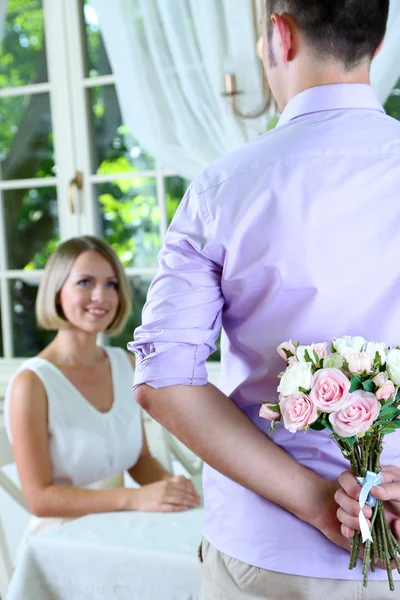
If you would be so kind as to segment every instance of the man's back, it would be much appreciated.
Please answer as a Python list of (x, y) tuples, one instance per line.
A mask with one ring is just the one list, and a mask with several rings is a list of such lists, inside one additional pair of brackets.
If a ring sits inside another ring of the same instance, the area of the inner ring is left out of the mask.
[[(400, 123), (385, 115), (369, 86), (353, 84), (315, 88), (302, 93), (289, 104), (277, 128), (236, 153), (222, 159), (204, 172), (195, 184), (203, 214), (208, 211), (213, 240), (218, 252), (209, 241), (209, 256), (217, 262), (223, 256), (221, 281), (225, 304), (222, 323), (225, 331), (222, 353), (223, 391), (234, 396), (239, 405), (247, 405), (265, 398), (267, 385), (270, 394), (276, 391), (276, 373), (283, 367), (276, 354), (276, 345), (289, 338), (305, 343), (328, 340), (343, 334), (357, 334), (388, 343), (400, 343), (400, 279), (398, 269), (400, 254)], [(251, 381), (263, 382), (261, 397), (259, 385), (252, 394)], [(235, 350), (230, 357), (230, 344)]]
[[(400, 343), (400, 280), (398, 268), (400, 252), (400, 123), (385, 115), (369, 86), (353, 84), (315, 88), (302, 93), (289, 104), (277, 128), (236, 153), (222, 159), (203, 173), (195, 182), (200, 211), (208, 225), (208, 238), (202, 252), (221, 267), (221, 285), (224, 301), (222, 316), (221, 375), (220, 387), (263, 432), (267, 433), (270, 424), (258, 416), (261, 400), (276, 400), (277, 375), (284, 367), (276, 352), (277, 345), (290, 338), (303, 344), (328, 340), (344, 334), (357, 335), (391, 344)], [(244, 562), (270, 570), (300, 575), (333, 578), (359, 578), (358, 572), (348, 572), (348, 554), (321, 536), (319, 532), (281, 508), (259, 497), (206, 466), (204, 480), (206, 511), (204, 535), (218, 549)], [(278, 425), (271, 438), (300, 463), (327, 479), (334, 479), (348, 467), (334, 441), (324, 432), (309, 431), (306, 435), (293, 435)], [(400, 432), (388, 437), (383, 458), (386, 464), (400, 464)], [(293, 531), (291, 536), (283, 541), (281, 531)]]

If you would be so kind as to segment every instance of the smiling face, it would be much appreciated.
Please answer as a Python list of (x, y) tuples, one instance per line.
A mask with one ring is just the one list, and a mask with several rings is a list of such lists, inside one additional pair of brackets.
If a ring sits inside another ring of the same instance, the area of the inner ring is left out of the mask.
[(75, 261), (68, 276), (59, 294), (58, 302), (61, 306), (62, 311), (71, 328), (95, 334), (105, 331), (115, 319), (119, 304), (119, 296), (117, 278), (112, 266), (102, 255), (95, 251), (89, 250), (81, 253)]

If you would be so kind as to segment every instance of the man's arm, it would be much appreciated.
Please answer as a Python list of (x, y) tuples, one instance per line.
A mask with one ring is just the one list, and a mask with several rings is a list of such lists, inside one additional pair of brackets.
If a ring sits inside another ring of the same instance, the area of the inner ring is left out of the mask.
[(324, 526), (320, 510), (329, 508), (335, 515), (337, 507), (334, 501), (334, 494), (338, 486), (335, 482), (328, 482), (299, 464), (263, 434), (257, 428), (235, 404), (213, 385), (208, 384), (203, 386), (183, 386), (177, 385), (159, 389), (155, 389), (147, 385), (140, 385), (136, 390), (136, 399), (145, 410), (213, 468), (247, 488), (279, 505), (303, 520), (318, 528)]

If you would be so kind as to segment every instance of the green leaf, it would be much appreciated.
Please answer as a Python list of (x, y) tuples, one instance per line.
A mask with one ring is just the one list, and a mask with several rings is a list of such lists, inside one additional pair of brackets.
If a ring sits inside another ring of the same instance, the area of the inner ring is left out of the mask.
[(273, 412), (280, 414), (280, 409), (279, 404), (275, 403), (277, 402), (272, 402), (262, 401), (262, 404), (268, 404), (269, 409)]
[(351, 393), (358, 390), (362, 388), (363, 386), (362, 382), (360, 378), (354, 375), (353, 375), (351, 379), (349, 392)]
[(298, 390), (303, 393), (306, 394), (310, 393), (308, 392), (310, 391), (306, 389), (300, 386), (299, 386)]
[(320, 361), (320, 367), (323, 368), (324, 360), (324, 358), (321, 358)]
[(393, 402), (392, 399), (387, 400), (383, 405), (382, 404), (381, 411), (387, 408), (388, 407), (392, 406)]
[(352, 447), (353, 447), (357, 439), (356, 436), (352, 436), (352, 437), (345, 438), (341, 438), (343, 439)]
[(306, 349), (304, 353), (304, 357), (306, 362), (311, 362), (311, 363), (313, 362), (307, 349)]
[(380, 367), (381, 365), (381, 357), (379, 352), (377, 351), (376, 351), (373, 363), (374, 368)]
[(269, 428), (268, 432), (268, 436), (272, 433), (277, 425), (280, 421), (280, 419), (277, 419), (271, 422), (270, 430)]
[(314, 350), (313, 349), (313, 354), (315, 361), (314, 361), (316, 365), (319, 361), (320, 360), (318, 355), (316, 351)]
[(288, 359), (294, 356), (294, 355), (290, 350), (283, 348), (282, 349)]
[(384, 409), (382, 408), (379, 414), (379, 419), (389, 419), (389, 420), (400, 415), (400, 411), (398, 408), (389, 406), (390, 407), (388, 407)]
[(367, 381), (362, 382), (362, 386), (365, 391), (369, 392), (374, 393), (374, 392), (376, 388), (375, 384), (371, 379), (365, 380)]
[(349, 369), (349, 365), (347, 360), (345, 359), (343, 359), (343, 369), (348, 372), (350, 372)]
[(328, 417), (328, 416), (325, 412), (321, 419), (321, 422), (324, 426), (332, 431), (333, 431), (333, 429)]
[(395, 398), (395, 402), (396, 402), (400, 401), (400, 386), (397, 390), (397, 392)]
[(325, 429), (326, 427), (319, 418), (317, 421), (316, 421), (310, 425), (310, 429), (317, 431), (321, 431)]
[(393, 422), (388, 422), (384, 424), (384, 426), (379, 429), (379, 433), (384, 435), (387, 434), (393, 433), (395, 430), (399, 428), (399, 426), (397, 423)]

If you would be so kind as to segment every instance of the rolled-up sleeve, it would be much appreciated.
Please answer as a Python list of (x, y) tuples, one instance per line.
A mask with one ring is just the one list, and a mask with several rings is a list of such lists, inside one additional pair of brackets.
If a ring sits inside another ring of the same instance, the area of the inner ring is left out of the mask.
[(196, 185), (192, 184), (185, 195), (169, 229), (158, 258), (158, 272), (150, 287), (142, 316), (142, 324), (134, 331), (134, 341), (127, 346), (136, 356), (134, 387), (146, 383), (155, 388), (177, 385), (203, 385), (207, 382), (206, 359), (215, 349), (215, 342), (221, 328), (221, 316), (224, 300), (221, 290), (222, 256), (223, 252), (214, 241), (214, 225), (203, 194)]

